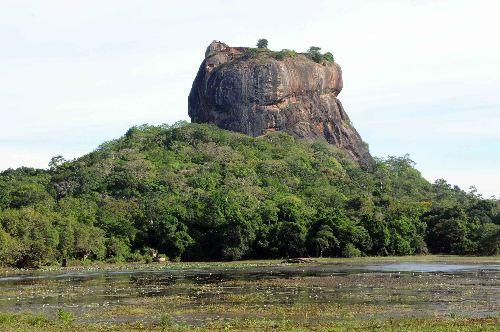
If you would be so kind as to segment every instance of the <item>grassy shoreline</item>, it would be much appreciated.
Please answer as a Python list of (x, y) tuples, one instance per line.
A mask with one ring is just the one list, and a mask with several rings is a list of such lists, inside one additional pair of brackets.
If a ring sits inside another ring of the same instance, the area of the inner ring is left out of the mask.
[(41, 315), (22, 313), (24, 314), (0, 314), (0, 328), (6, 331), (29, 331), (33, 332), (42, 331), (200, 331), (312, 331), (430, 331), (444, 332), (453, 331), (497, 331), (500, 323), (500, 316), (494, 317), (473, 318), (467, 317), (426, 317), (422, 318), (406, 317), (391, 319), (370, 319), (366, 320), (352, 319), (342, 319), (338, 321), (320, 323), (311, 325), (306, 322), (293, 322), (285, 319), (279, 320), (257, 319), (228, 319), (215, 321), (208, 323), (203, 326), (181, 325), (172, 323), (167, 317), (159, 322), (151, 323), (140, 322), (134, 323), (119, 323), (115, 324), (101, 323), (76, 323), (70, 320), (58, 318), (54, 319)]
[(287, 263), (280, 259), (245, 260), (233, 261), (210, 261), (184, 262), (144, 263), (136, 263), (132, 262), (120, 263), (94, 262), (87, 264), (80, 264), (73, 262), (69, 267), (53, 266), (49, 266), (31, 269), (24, 269), (5, 267), (0, 267), (0, 274), (8, 275), (15, 274), (53, 272), (70, 272), (99, 271), (120, 271), (149, 270), (177, 269), (181, 270), (186, 269), (235, 268), (277, 266), (318, 264), (355, 264), (403, 262), (411, 261), (416, 262), (439, 262), (468, 264), (495, 263), (500, 264), (500, 256), (468, 256), (446, 255), (416, 255), (414, 256), (372, 256), (349, 258), (308, 258), (310, 263)]

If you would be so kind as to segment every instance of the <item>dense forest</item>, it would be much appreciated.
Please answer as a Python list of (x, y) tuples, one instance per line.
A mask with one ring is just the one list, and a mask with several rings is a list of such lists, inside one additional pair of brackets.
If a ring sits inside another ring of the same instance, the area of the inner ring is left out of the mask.
[(428, 253), (499, 255), (500, 231), (500, 201), (484, 199), (473, 190), (466, 192), (439, 179), (433, 185), (424, 179), (407, 156), (378, 159), (367, 169), (362, 169), (337, 148), (324, 142), (307, 143), (280, 132), (254, 138), (207, 125), (179, 123), (174, 125), (132, 127), (122, 138), (103, 144), (93, 152), (70, 162), (60, 157), (53, 158), (47, 170), (27, 168), (10, 169), (0, 173), (0, 265), (26, 267), (60, 264), (62, 260), (150, 261), (157, 251), (172, 260), (234, 260), (247, 258), (314, 256), (406, 255)]

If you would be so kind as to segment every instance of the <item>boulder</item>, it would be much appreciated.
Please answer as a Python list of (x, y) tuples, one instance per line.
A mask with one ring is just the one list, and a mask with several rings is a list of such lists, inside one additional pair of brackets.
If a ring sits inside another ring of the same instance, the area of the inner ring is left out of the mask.
[(297, 54), (292, 56), (278, 57), (277, 53), (264, 49), (254, 49), (229, 46), (221, 42), (213, 41), (207, 48), (204, 59), (194, 80), (188, 101), (188, 109), (192, 122), (214, 124), (221, 128), (238, 132), (253, 136), (259, 136), (275, 131), (284, 131), (295, 137), (309, 141), (324, 140), (344, 150), (356, 161), (362, 165), (368, 165), (372, 160), (368, 148), (352, 125), (338, 97), (343, 85), (341, 68), (337, 63), (325, 61), (318, 63), (309, 58), (306, 54)]

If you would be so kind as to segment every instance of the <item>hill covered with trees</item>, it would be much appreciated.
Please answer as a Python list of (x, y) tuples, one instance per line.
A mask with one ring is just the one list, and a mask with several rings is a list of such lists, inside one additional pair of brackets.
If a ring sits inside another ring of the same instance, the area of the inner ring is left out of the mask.
[(370, 168), (362, 168), (341, 150), (330, 144), (299, 141), (283, 132), (270, 133), (262, 137), (252, 137), (220, 129), (212, 125), (179, 123), (175, 125), (133, 127), (121, 138), (103, 144), (93, 152), (70, 162), (56, 156), (47, 170), (27, 168), (10, 169), (0, 173), (0, 265), (26, 267), (59, 264), (64, 258), (77, 260), (148, 261), (156, 250), (172, 259), (193, 260), (233, 260), (237, 259), (306, 256), (407, 255), (425, 253), (492, 255), (499, 253), (500, 231), (500, 202), (483, 199), (473, 191), (466, 192), (441, 180), (431, 184), (422, 177), (408, 157), (377, 158)]

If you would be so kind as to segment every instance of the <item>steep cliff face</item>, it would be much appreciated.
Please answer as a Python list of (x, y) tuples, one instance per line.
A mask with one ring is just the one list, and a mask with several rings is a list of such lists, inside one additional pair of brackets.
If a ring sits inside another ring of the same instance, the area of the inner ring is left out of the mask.
[(192, 122), (201, 123), (212, 123), (222, 128), (255, 136), (263, 135), (271, 131), (284, 131), (296, 137), (310, 141), (323, 139), (347, 151), (352, 158), (362, 164), (369, 164), (372, 159), (366, 145), (352, 125), (337, 96), (343, 87), (341, 69), (338, 64), (329, 62), (316, 63), (304, 55), (300, 54), (278, 60), (269, 51), (251, 52), (245, 48), (232, 48), (223, 43), (214, 41), (209, 46), (192, 86), (189, 96), (189, 112)]

